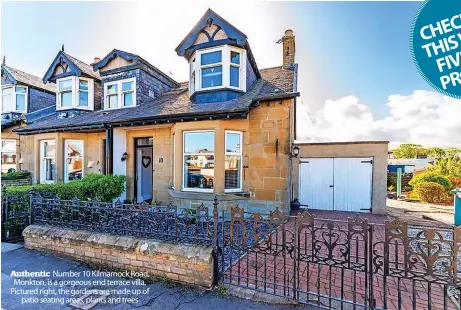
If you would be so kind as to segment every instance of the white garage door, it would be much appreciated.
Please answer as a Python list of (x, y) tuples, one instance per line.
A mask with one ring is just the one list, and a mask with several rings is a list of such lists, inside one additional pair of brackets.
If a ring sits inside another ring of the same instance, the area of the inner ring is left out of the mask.
[(372, 178), (372, 158), (307, 158), (301, 160), (300, 168), (299, 197), (301, 204), (306, 205), (311, 209), (330, 210), (361, 212), (369, 212), (371, 208)]

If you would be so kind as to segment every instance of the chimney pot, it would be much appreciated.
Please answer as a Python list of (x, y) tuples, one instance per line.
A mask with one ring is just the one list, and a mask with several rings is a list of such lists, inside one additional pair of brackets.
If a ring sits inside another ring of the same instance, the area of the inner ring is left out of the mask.
[(291, 29), (287, 29), (283, 38), (282, 37), (283, 47), (283, 66), (286, 67), (292, 66), (295, 62), (295, 37), (293, 34), (293, 30)]
[(94, 57), (94, 63), (96, 63), (100, 61), (101, 59), (98, 57)]

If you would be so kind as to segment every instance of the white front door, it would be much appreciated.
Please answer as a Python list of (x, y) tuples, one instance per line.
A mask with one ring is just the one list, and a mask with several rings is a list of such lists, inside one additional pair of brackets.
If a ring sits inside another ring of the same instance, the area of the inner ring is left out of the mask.
[(137, 185), (137, 202), (140, 203), (146, 200), (152, 199), (153, 181), (153, 148), (151, 147), (136, 148), (136, 161), (137, 165), (136, 169)]
[(333, 158), (310, 158), (308, 159), (301, 159), (300, 170), (299, 200), (302, 205), (307, 205), (310, 209), (333, 210)]

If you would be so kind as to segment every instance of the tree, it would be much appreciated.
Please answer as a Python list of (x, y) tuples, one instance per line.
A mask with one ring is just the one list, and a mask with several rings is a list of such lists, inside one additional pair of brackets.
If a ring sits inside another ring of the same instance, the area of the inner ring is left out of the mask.
[(436, 158), (436, 162), (435, 166), (430, 170), (438, 174), (450, 176), (461, 177), (461, 150), (452, 148), (448, 148), (450, 149), (445, 149), (445, 156), (438, 158)]
[(394, 149), (393, 150), (393, 154), (396, 159), (412, 159), (416, 158), (417, 155), (426, 155), (428, 154), (428, 150), (422, 147), (422, 145), (414, 144), (401, 144), (400, 146)]

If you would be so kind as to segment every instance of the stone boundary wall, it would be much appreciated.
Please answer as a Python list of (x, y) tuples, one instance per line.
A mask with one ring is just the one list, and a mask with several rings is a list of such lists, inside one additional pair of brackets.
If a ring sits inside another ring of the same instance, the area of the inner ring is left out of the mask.
[(8, 187), (11, 186), (19, 186), (32, 185), (32, 182), (31, 177), (26, 177), (28, 178), (12, 179), (6, 179), (2, 178), (1, 181), (1, 185), (4, 186)]
[(126, 236), (119, 236), (82, 230), (77, 230), (41, 225), (30, 225), (23, 232), (25, 247), (29, 249), (51, 251), (55, 253), (71, 257), (84, 262), (97, 264), (111, 269), (144, 272), (154, 277), (165, 277), (170, 280), (207, 288), (211, 288), (213, 284), (214, 267), (213, 250), (211, 246), (176, 244), (163, 241)]

